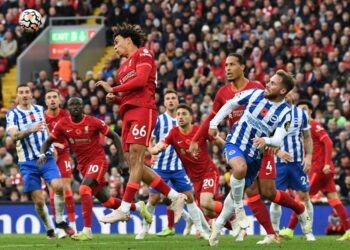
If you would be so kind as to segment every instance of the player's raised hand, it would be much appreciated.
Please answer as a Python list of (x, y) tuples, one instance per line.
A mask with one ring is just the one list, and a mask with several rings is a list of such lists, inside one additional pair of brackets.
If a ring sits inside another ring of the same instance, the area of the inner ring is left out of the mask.
[(46, 160), (46, 155), (45, 154), (41, 154), (39, 157), (39, 159), (37, 161), (36, 165), (40, 167), (41, 166), (44, 164), (45, 164)]
[(262, 138), (254, 138), (253, 141), (254, 145), (259, 149), (261, 149), (265, 148), (266, 144), (265, 140)]
[(218, 133), (218, 129), (216, 128), (209, 128), (208, 133), (210, 137), (215, 138)]
[(329, 163), (328, 165), (327, 163), (322, 170), (324, 174), (329, 174), (331, 172), (330, 167)]
[(277, 155), (282, 161), (286, 162), (290, 162), (292, 161), (292, 157), (291, 154), (285, 151), (283, 151), (279, 150), (277, 154)]
[(33, 127), (31, 129), (32, 132), (38, 132), (43, 130), (45, 125), (45, 122), (43, 121), (38, 121), (40, 122), (35, 123)]
[(114, 92), (113, 91), (112, 87), (106, 82), (104, 81), (99, 81), (96, 83), (95, 84), (96, 87), (100, 86), (103, 87), (106, 92), (110, 93)]
[(106, 96), (106, 100), (107, 104), (111, 105), (112, 104), (114, 103), (114, 99), (115, 95), (112, 93), (108, 93)]
[(191, 156), (195, 156), (197, 155), (199, 151), (199, 147), (198, 142), (194, 141), (191, 141), (191, 143), (189, 147), (189, 152), (193, 155)]

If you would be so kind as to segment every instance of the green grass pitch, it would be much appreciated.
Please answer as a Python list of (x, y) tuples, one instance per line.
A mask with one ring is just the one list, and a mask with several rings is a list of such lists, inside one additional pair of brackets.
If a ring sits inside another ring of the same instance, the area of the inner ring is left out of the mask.
[(292, 240), (282, 240), (281, 244), (267, 245), (256, 245), (257, 240), (262, 240), (263, 236), (248, 236), (244, 242), (235, 242), (231, 236), (222, 236), (218, 247), (209, 247), (207, 241), (201, 240), (193, 236), (183, 236), (179, 235), (166, 238), (160, 238), (150, 234), (145, 240), (141, 241), (134, 240), (135, 235), (118, 235), (114, 234), (108, 235), (95, 234), (93, 240), (85, 242), (77, 242), (68, 238), (59, 240), (47, 240), (45, 235), (32, 235), (28, 234), (22, 235), (0, 235), (0, 248), (4, 249), (89, 249), (101, 250), (102, 249), (123, 249), (130, 250), (137, 249), (144, 250), (181, 249), (179, 250), (192, 249), (200, 250), (209, 249), (252, 249), (256, 250), (263, 249), (276, 249), (297, 250), (301, 249), (310, 250), (330, 249), (339, 250), (344, 249), (350, 250), (350, 241), (342, 242), (335, 241), (339, 237), (327, 236), (317, 237), (317, 242), (307, 242), (301, 237), (296, 237)]

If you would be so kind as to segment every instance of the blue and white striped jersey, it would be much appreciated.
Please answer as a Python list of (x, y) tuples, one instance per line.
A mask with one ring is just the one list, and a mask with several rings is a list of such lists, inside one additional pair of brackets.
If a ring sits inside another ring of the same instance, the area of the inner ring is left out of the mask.
[[(305, 111), (293, 105), (291, 113), (291, 118), (292, 116), (290, 127), (287, 135), (284, 139), (283, 146), (279, 149), (290, 153), (292, 157), (292, 162), (303, 162), (304, 158), (304, 145), (302, 139), (303, 131), (309, 130), (311, 128), (308, 122), (308, 117)], [(280, 158), (276, 156), (276, 163), (280, 163), (282, 162)]]
[[(30, 110), (22, 110), (18, 105), (16, 108), (12, 109), (6, 114), (7, 124), (7, 131), (11, 128), (17, 128), (19, 132), (26, 130), (34, 126), (34, 124), (40, 121), (45, 121), (44, 116), (44, 110), (42, 106), (36, 105), (31, 105)], [(48, 137), (48, 131), (46, 127), (41, 131), (39, 132), (34, 132), (25, 138), (16, 142), (16, 146), (18, 157), (18, 161), (21, 162), (29, 161), (39, 158), (41, 146)], [(49, 152), (53, 153), (53, 146), (50, 146)]]
[[(181, 161), (178, 157), (173, 146), (169, 145), (165, 150), (158, 154), (158, 158), (152, 168), (163, 171), (175, 171), (182, 170), (183, 166)], [(167, 136), (173, 126), (177, 126), (177, 121), (165, 112), (158, 116), (157, 122), (154, 130), (153, 131), (152, 136), (156, 138), (156, 143), (157, 143)]]
[(236, 94), (234, 98), (228, 101), (235, 105), (246, 105), (241, 118), (232, 128), (231, 135), (227, 138), (227, 142), (231, 143), (239, 147), (245, 155), (254, 158), (261, 158), (261, 153), (252, 142), (254, 138), (268, 137), (274, 133), (277, 128), (281, 128), (287, 131), (290, 124), (291, 117), (290, 113), (291, 109), (289, 105), (286, 101), (277, 102), (272, 102), (265, 98), (264, 97), (264, 90), (256, 89), (250, 89), (252, 90), (243, 91)]

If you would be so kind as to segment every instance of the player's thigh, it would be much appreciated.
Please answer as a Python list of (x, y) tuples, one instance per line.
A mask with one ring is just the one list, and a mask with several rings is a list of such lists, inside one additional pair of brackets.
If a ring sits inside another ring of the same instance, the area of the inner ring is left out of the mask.
[(276, 166), (276, 189), (286, 191), (288, 187), (288, 167), (286, 163), (277, 163)]
[(226, 143), (224, 147), (224, 154), (229, 165), (233, 171), (233, 173), (236, 178), (240, 178), (245, 176), (247, 171), (247, 165), (244, 154), (242, 152), (238, 147), (231, 143)]
[(335, 194), (337, 193), (336, 186), (334, 179), (334, 174), (326, 174), (328, 175), (323, 175), (323, 185), (321, 191), (325, 194), (327, 194), (327, 198), (328, 198), (329, 194), (335, 193)]
[(309, 193), (308, 192), (298, 191), (297, 192), (297, 193), (301, 201), (306, 201), (310, 199)]
[(145, 155), (146, 150), (146, 146), (145, 145), (137, 144), (130, 144), (129, 147), (129, 159), (130, 169), (137, 167), (135, 166), (142, 167), (143, 167)]
[(261, 159), (257, 159), (249, 157), (246, 157), (247, 171), (246, 170), (245, 181), (245, 186), (246, 188), (253, 184), (256, 180), (258, 176), (261, 165)]
[(293, 163), (288, 166), (288, 187), (289, 187), (296, 191), (301, 191), (305, 193), (308, 192), (310, 188), (308, 175), (303, 171), (304, 167), (302, 163)]
[(275, 199), (276, 195), (276, 191), (275, 180), (273, 179), (259, 179), (260, 190), (262, 195), (269, 200), (272, 201)]
[(25, 193), (30, 192), (37, 190), (41, 190), (41, 176), (40, 171), (36, 165), (36, 164), (33, 160), (32, 164), (28, 162), (19, 163), (21, 173), (23, 182), (23, 190)]
[(106, 185), (102, 186), (100, 190), (93, 195), (98, 199), (100, 203), (104, 203), (108, 201), (110, 197), (111, 197), (108, 189)]
[(182, 170), (172, 172), (170, 179), (172, 186), (177, 192), (179, 192), (183, 193), (189, 191), (192, 193), (193, 187), (190, 179), (186, 173), (184, 169)]
[(200, 194), (199, 201), (200, 199), (200, 204), (202, 204), (202, 208), (203, 207), (207, 209), (211, 208), (213, 207), (209, 206), (215, 202), (214, 199), (214, 194), (210, 192), (201, 192)]
[(259, 179), (273, 179), (275, 182), (276, 176), (276, 165), (275, 161), (274, 156), (271, 152), (272, 151), (266, 151), (265, 153), (264, 151), (263, 157), (261, 163), (259, 174)]
[(101, 158), (102, 159), (96, 159), (88, 163), (81, 168), (81, 172), (85, 180), (86, 179), (90, 178), (96, 180), (97, 183), (103, 183), (105, 182), (105, 178), (104, 177), (108, 169), (108, 166), (106, 160)]
[(126, 112), (125, 117), (129, 124), (129, 128), (128, 133), (126, 136), (126, 142), (129, 146), (130, 151), (130, 145), (134, 144), (143, 145), (146, 147), (148, 147), (151, 135), (156, 123), (157, 117), (157, 112), (152, 109), (138, 107), (129, 110)]
[(61, 181), (62, 181), (63, 189), (66, 190), (70, 190), (71, 188), (72, 179), (70, 178), (62, 178)]
[(62, 191), (62, 185), (60, 171), (59, 173), (58, 167), (53, 157), (48, 157), (46, 162), (42, 167), (41, 165), (40, 171), (42, 176), (46, 182), (47, 183), (49, 183), (53, 190), (56, 192)]
[(328, 200), (338, 199), (339, 197), (337, 193), (338, 192), (330, 192), (326, 194)]
[[(216, 194), (218, 187), (218, 173), (217, 171), (213, 171), (205, 174), (201, 179), (202, 187), (201, 185), (200, 194), (200, 204), (205, 207), (207, 207), (207, 208), (211, 206), (212, 201), (208, 199), (202, 199), (202, 193), (210, 193), (214, 196)], [(203, 198), (206, 197), (208, 198), (208, 194), (207, 196), (203, 196)]]
[(256, 179), (250, 186), (246, 187), (245, 191), (248, 197), (254, 196), (259, 194), (260, 192), (259, 188), (258, 179)]
[(57, 165), (60, 172), (62, 178), (66, 178), (70, 179), (72, 178), (72, 174), (73, 168), (72, 164), (70, 160), (70, 156), (69, 153), (64, 153), (59, 155), (58, 156), (57, 161)]

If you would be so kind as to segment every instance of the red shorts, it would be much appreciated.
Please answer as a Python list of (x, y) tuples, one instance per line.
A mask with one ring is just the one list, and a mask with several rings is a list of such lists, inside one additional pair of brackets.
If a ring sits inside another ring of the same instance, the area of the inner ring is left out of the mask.
[(78, 168), (84, 178), (87, 177), (95, 179), (98, 183), (103, 183), (106, 181), (104, 177), (108, 169), (108, 165), (106, 160), (104, 159), (96, 159), (92, 161), (85, 165), (79, 165)]
[(336, 187), (334, 179), (334, 174), (328, 174), (313, 172), (312, 171), (309, 175), (310, 183), (310, 188), (309, 193), (310, 195), (314, 195), (318, 193), (320, 191), (324, 193), (327, 193), (336, 192)]
[(260, 171), (258, 177), (261, 179), (276, 179), (276, 166), (275, 162), (274, 155), (271, 151), (266, 151), (265, 153), (264, 151), (263, 158), (261, 164)]
[(133, 107), (125, 112), (123, 117), (122, 134), (122, 144), (124, 152), (129, 152), (129, 144), (139, 144), (148, 147), (151, 135), (156, 123), (157, 119), (157, 112), (156, 110), (140, 107)]
[(57, 164), (62, 178), (72, 178), (72, 175), (73, 167), (70, 160), (70, 156), (69, 152), (65, 152), (63, 153), (58, 155), (57, 158)]
[(216, 193), (218, 188), (218, 184), (219, 176), (217, 171), (212, 171), (207, 173), (198, 181), (192, 181), (196, 198), (199, 204), (200, 198), (200, 194), (205, 192), (212, 193), (214, 196)]

